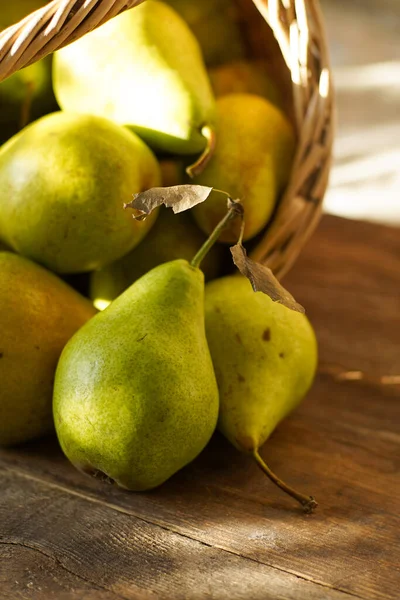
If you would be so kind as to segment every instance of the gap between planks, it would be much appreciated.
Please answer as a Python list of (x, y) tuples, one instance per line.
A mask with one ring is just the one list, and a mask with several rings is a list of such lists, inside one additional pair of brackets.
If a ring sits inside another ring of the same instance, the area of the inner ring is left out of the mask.
[[(72, 488), (48, 481), (47, 479), (25, 473), (14, 467), (3, 466), (4, 470), (12, 473), (21, 478), (36, 482), (53, 489), (69, 494), (87, 501), (135, 518), (149, 525), (155, 526), (161, 529), (200, 544), (206, 547), (222, 551), (228, 554), (233, 555), (241, 559), (265, 566), (286, 574), (294, 576), (309, 583), (338, 592), (350, 598), (354, 598), (358, 600), (369, 600), (364, 596), (360, 596), (349, 592), (315, 579), (307, 577), (300, 573), (292, 570), (284, 569), (273, 564), (258, 560), (233, 551), (222, 546), (210, 544), (202, 540), (184, 533), (178, 528), (172, 528), (153, 520), (147, 520), (132, 511), (112, 503), (101, 500), (93, 496), (76, 490)], [(25, 546), (32, 550), (38, 550), (35, 547)], [(68, 571), (70, 573), (78, 577), (75, 573)], [(0, 544), (5, 543), (0, 540)]]

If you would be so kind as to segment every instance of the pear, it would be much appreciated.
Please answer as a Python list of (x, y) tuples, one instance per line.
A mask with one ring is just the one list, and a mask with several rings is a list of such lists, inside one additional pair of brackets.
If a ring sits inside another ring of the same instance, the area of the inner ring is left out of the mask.
[[(56, 110), (57, 106), (52, 87), (51, 77), (52, 61), (51, 57), (47, 57), (19, 71), (0, 83), (0, 144), (7, 140), (30, 121), (38, 118), (49, 112)], [(0, 31), (19, 21), (32, 12), (45, 5), (47, 0), (25, 0), (14, 2), (7, 0), (0, 0)]]
[(53, 381), (58, 360), (64, 346), (74, 333), (89, 319), (96, 313), (91, 303), (50, 272), (28, 260), (12, 253), (1, 251), (0, 257), (0, 446), (6, 446), (22, 443), (53, 431), (52, 405)]
[(244, 57), (246, 53), (245, 43), (240, 28), (240, 13), (232, 0), (197, 0), (167, 0), (168, 4), (176, 10), (188, 24), (195, 35), (200, 45), (206, 65), (218, 65)]
[(56, 373), (53, 408), (56, 429), (62, 449), (71, 462), (82, 471), (133, 491), (143, 491), (157, 487), (190, 462), (203, 450), (215, 428), (218, 415), (218, 392), (204, 329), (204, 279), (201, 271), (184, 260), (177, 260), (160, 265), (139, 279), (104, 311), (93, 318), (72, 338), (63, 351)]
[(5, 142), (31, 121), (57, 109), (57, 104), (53, 93), (51, 79), (51, 57), (47, 57), (19, 71), (0, 83), (0, 143)]
[(185, 174), (184, 164), (183, 160), (167, 159), (165, 158), (159, 159), (159, 162), (161, 171), (162, 183), (164, 187), (168, 187), (180, 185), (185, 183)]
[(263, 61), (239, 60), (210, 69), (209, 74), (214, 93), (217, 98), (223, 96), (236, 93), (246, 93), (260, 96), (265, 98), (270, 102), (279, 108), (282, 106), (282, 99), (278, 87), (267, 72)]
[[(193, 257), (199, 246), (204, 242), (205, 238), (188, 213), (173, 214), (170, 210), (162, 209), (155, 225), (149, 234), (141, 244), (123, 258), (91, 274), (90, 295), (96, 307), (102, 310), (114, 299), (127, 289), (132, 283), (157, 265), (174, 260), (180, 257), (188, 260)], [(221, 270), (224, 256), (224, 248), (220, 246), (214, 246), (203, 262), (202, 269), (207, 279), (212, 279), (218, 276)]]
[[(294, 132), (289, 122), (283, 113), (264, 98), (249, 94), (231, 94), (218, 99), (217, 103), (219, 120), (217, 130), (218, 143), (213, 156), (203, 172), (194, 179), (195, 183), (213, 187), (228, 192), (234, 199), (238, 198), (242, 201), (246, 217), (244, 240), (252, 238), (262, 230), (270, 219), (280, 193), (286, 184), (290, 175), (295, 143)], [(193, 209), (194, 216), (201, 229), (208, 235), (225, 212), (225, 200), (221, 194), (213, 192), (207, 200)], [(237, 242), (241, 224), (234, 220), (221, 237), (222, 242)]]
[(160, 184), (160, 171), (158, 163), (151, 151), (137, 136), (112, 122), (100, 117), (59, 112), (42, 118), (29, 126), (6, 143), (0, 151), (0, 238), (14, 250), (59, 273), (83, 272), (95, 269), (120, 258), (140, 242), (154, 223), (156, 212), (144, 222), (135, 221), (123, 210), (123, 204), (130, 199), (132, 194)]
[(18, 71), (0, 83), (0, 100), (1, 104), (6, 103), (13, 103), (19, 107), (21, 107), (29, 95), (33, 98), (44, 94), (51, 91), (51, 60), (41, 60), (28, 67)]
[(206, 333), (220, 393), (219, 429), (235, 447), (242, 451), (253, 455), (260, 467), (281, 487), (293, 495), (308, 509), (315, 507), (315, 501), (292, 490), (272, 474), (259, 455), (259, 450), (277, 426), (302, 400), (313, 382), (317, 365), (317, 345), (314, 331), (306, 316), (275, 302), (261, 292), (253, 292), (250, 282), (242, 276), (234, 275), (210, 282), (206, 287), (205, 307)]
[(148, 0), (142, 4), (121, 14), (79, 40), (56, 53), (53, 78), (55, 93), (60, 105), (64, 109), (103, 116), (123, 125), (128, 125), (155, 149), (178, 154), (190, 154), (199, 153), (206, 149), (207, 140), (215, 118), (215, 101), (197, 40), (181, 17), (168, 5), (155, 0)]

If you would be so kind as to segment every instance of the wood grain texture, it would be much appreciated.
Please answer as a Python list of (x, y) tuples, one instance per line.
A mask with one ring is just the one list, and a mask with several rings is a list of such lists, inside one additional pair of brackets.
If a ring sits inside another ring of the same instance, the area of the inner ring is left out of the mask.
[[(140, 518), (117, 512), (113, 508), (47, 485), (37, 481), (25, 479), (24, 486), (26, 497), (22, 511), (17, 509), (4, 525), (0, 547), (0, 556), (10, 550), (20, 549), (22, 556), (29, 550), (45, 562), (44, 568), (51, 572), (54, 567), (75, 586), (74, 593), (86, 598), (87, 587), (104, 598), (134, 599), (139, 598), (224, 598), (227, 591), (232, 600), (248, 597), (272, 600), (283, 598), (290, 600), (313, 600), (319, 598), (318, 586), (304, 580), (297, 582), (297, 577), (266, 566), (253, 559), (246, 559), (213, 547), (209, 543), (196, 541)], [(0, 503), (0, 513), (21, 489), (19, 480), (10, 472), (1, 474), (7, 490)], [(36, 582), (26, 586), (33, 592), (28, 597), (45, 597), (42, 592), (48, 578), (42, 583), (35, 569)], [(325, 597), (331, 600), (341, 600), (345, 595), (328, 589)]]
[[(238, 453), (217, 434), (202, 456), (159, 489), (148, 494), (129, 494), (81, 475), (69, 465), (52, 439), (0, 452), (0, 598), (44, 599), (49, 598), (178, 598), (336, 600), (359, 598), (366, 600), (396, 600), (400, 586), (400, 386), (379, 386), (366, 382), (341, 382), (323, 371), (303, 405), (278, 428), (261, 452), (273, 469), (294, 486), (315, 495), (320, 504), (315, 514), (306, 516), (266, 480), (249, 458)], [(362, 369), (376, 375), (397, 374), (400, 342), (400, 237), (398, 231), (379, 226), (349, 222), (326, 216), (293, 272), (286, 279), (286, 285), (306, 307), (319, 335), (322, 366), (339, 363), (344, 369)]]

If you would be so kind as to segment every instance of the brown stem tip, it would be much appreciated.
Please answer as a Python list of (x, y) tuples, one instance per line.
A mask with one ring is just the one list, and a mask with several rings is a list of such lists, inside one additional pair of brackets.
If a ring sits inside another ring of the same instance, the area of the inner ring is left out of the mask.
[(309, 496), (305, 495), (290, 487), (273, 473), (263, 460), (259, 454), (258, 449), (253, 450), (253, 456), (257, 464), (263, 472), (271, 481), (286, 493), (292, 497), (296, 500), (302, 505), (304, 512), (308, 514), (313, 512), (313, 510), (319, 505), (316, 501), (313, 496)]
[(201, 135), (205, 138), (207, 143), (204, 151), (196, 162), (188, 167), (187, 166), (186, 173), (192, 178), (201, 174), (205, 168), (212, 157), (214, 153), (216, 145), (216, 134), (214, 129), (208, 125), (204, 125), (201, 130)]

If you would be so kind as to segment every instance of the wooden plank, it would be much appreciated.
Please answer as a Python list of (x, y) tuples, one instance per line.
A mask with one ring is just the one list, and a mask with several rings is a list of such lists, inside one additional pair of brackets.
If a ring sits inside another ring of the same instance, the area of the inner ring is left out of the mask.
[(44, 551), (36, 547), (30, 547), (21, 541), (3, 542), (0, 538), (0, 592), (2, 600), (66, 600), (70, 598), (77, 600), (118, 600), (120, 596), (100, 589), (94, 584), (86, 581), (72, 573), (55, 559)]
[[(78, 506), (88, 502), (117, 515), (142, 520), (175, 536), (236, 556), (238, 561), (254, 561), (282, 577), (296, 577), (319, 585), (319, 598), (329, 598), (328, 590), (369, 600), (396, 599), (400, 588), (400, 479), (400, 391), (398, 386), (383, 386), (376, 383), (382, 374), (396, 374), (400, 337), (399, 300), (400, 241), (398, 233), (388, 228), (353, 223), (326, 217), (287, 282), (291, 290), (306, 307), (317, 329), (323, 363), (341, 362), (344, 369), (360, 368), (369, 373), (372, 383), (339, 382), (333, 375), (321, 374), (308, 398), (300, 408), (279, 427), (262, 452), (272, 467), (290, 483), (316, 496), (321, 504), (314, 516), (304, 516), (277, 490), (269, 484), (249, 458), (242, 456), (217, 435), (200, 458), (159, 489), (149, 494), (128, 494), (81, 475), (68, 464), (54, 442), (48, 441), (0, 452), (0, 464), (8, 473), (0, 476), (2, 489), (7, 489), (10, 480), (24, 493), (32, 485), (39, 485), (43, 495), (57, 493), (74, 497)], [(265, 598), (264, 588), (255, 584), (253, 596), (249, 593), (241, 597)], [(0, 517), (0, 532), (13, 504), (12, 497)], [(271, 584), (268, 588), (275, 599), (282, 589)], [(54, 513), (48, 522), (58, 531), (60, 527)], [(226, 584), (226, 594), (219, 597), (232, 597), (230, 585)], [(203, 564), (206, 574), (213, 570)], [(25, 513), (21, 508), (18, 519)]]
[(399, 359), (400, 335), (400, 234), (398, 229), (351, 221), (334, 217), (325, 217), (311, 241), (304, 250), (296, 266), (287, 277), (284, 282), (300, 302), (304, 304), (318, 334), (321, 362), (341, 365), (349, 369), (362, 369), (372, 377), (380, 375), (400, 375)]
[[(15, 600), (19, 598), (81, 598), (118, 599), (177, 598), (228, 598), (232, 600), (246, 598), (262, 598), (266, 600), (318, 600), (322, 595), (328, 600), (346, 600), (347, 596), (258, 563), (255, 559), (245, 559), (179, 535), (129, 515), (118, 513), (108, 507), (45, 485), (39, 482), (25, 479), (24, 485), (10, 473), (3, 472), (0, 477), (5, 490), (0, 499), (0, 516), (2, 524), (0, 543), (0, 571), (1, 597)], [(10, 513), (11, 504), (15, 509)]]

